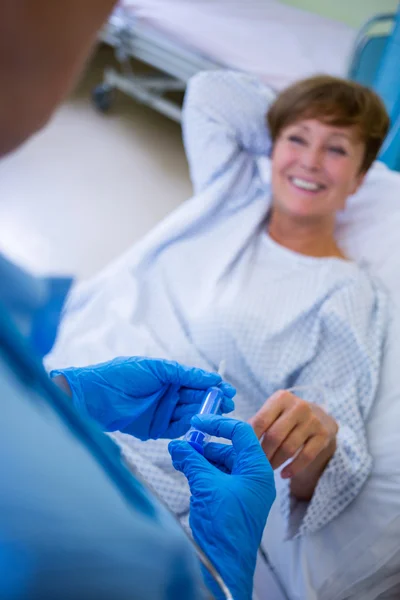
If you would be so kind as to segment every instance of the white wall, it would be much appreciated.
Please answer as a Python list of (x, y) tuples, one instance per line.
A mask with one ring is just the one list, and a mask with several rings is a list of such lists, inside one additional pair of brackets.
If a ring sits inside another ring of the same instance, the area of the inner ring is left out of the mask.
[(377, 13), (390, 12), (394, 12), (399, 4), (397, 0), (280, 0), (287, 4), (315, 12), (324, 16), (336, 19), (344, 22), (354, 27), (359, 28), (364, 21), (371, 16)]

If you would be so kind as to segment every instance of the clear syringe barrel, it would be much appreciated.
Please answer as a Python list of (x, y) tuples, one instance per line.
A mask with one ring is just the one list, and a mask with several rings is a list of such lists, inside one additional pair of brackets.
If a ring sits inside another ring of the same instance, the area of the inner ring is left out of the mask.
[[(218, 414), (223, 396), (223, 391), (219, 388), (214, 386), (208, 389), (204, 400), (198, 414)], [(209, 441), (210, 437), (209, 435), (202, 432), (197, 429), (192, 427), (187, 433), (184, 438), (187, 441), (200, 453), (204, 455), (203, 445)]]

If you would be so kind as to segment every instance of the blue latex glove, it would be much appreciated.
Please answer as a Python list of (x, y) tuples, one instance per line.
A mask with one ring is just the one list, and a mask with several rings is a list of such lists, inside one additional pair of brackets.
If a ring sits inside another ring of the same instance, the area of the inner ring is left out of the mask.
[(195, 368), (190, 368), (171, 361), (138, 357), (120, 357), (108, 362), (83, 368), (69, 368), (50, 372), (51, 378), (61, 374), (66, 378), (72, 393), (72, 400), (77, 410), (97, 421), (104, 431), (121, 431), (132, 435), (142, 440), (164, 438), (172, 439), (184, 435), (189, 428), (191, 418), (199, 409), (204, 397), (205, 390), (214, 385), (218, 385), (223, 389), (224, 397), (221, 406), (221, 413), (233, 411), (234, 407), (232, 398), (237, 391), (227, 383), (223, 383), (220, 375)]
[[(212, 443), (204, 445), (204, 458), (185, 441), (174, 441), (169, 444), (169, 449), (175, 468), (184, 473), (188, 480), (191, 492), (190, 509), (190, 525), (195, 539), (217, 569), (236, 600), (251, 600), (257, 553), (266, 521), (276, 495), (273, 471), (251, 426), (244, 422), (212, 415), (203, 415), (192, 418), (192, 425), (198, 429), (211, 435), (232, 440), (232, 445)], [(206, 580), (211, 590), (219, 598), (220, 590), (206, 574)]]

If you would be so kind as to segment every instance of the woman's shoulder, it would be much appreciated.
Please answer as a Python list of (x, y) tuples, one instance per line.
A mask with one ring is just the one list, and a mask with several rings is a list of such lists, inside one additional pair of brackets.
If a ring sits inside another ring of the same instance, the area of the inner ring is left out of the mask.
[(373, 292), (387, 293), (384, 285), (380, 278), (373, 270), (367, 261), (354, 261), (349, 260), (341, 262), (345, 263), (341, 267), (345, 280), (346, 286), (355, 290), (369, 290)]
[(374, 314), (379, 315), (383, 322), (386, 322), (389, 311), (389, 295), (382, 281), (377, 277), (366, 263), (359, 263), (348, 261), (348, 264), (335, 267), (336, 271), (336, 277), (332, 278), (332, 284), (330, 292), (326, 297), (326, 301), (322, 307), (322, 311), (328, 314), (332, 312), (346, 316), (355, 322), (363, 322), (365, 317), (369, 318)]

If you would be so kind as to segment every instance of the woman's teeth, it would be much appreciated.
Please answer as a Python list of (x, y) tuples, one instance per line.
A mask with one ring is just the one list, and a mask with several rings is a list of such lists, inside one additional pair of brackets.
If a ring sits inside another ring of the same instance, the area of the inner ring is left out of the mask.
[(303, 180), (304, 179), (296, 178), (291, 178), (292, 183), (297, 187), (308, 191), (316, 191), (321, 190), (323, 186), (317, 183), (312, 182)]

